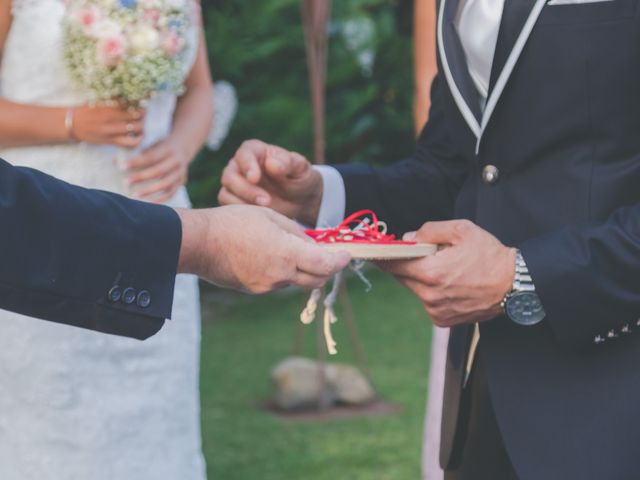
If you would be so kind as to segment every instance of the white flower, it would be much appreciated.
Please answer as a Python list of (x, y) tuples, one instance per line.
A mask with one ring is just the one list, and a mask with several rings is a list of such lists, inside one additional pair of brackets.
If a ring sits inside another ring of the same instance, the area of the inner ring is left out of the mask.
[(142, 7), (147, 9), (156, 8), (160, 7), (160, 0), (139, 0), (139, 5), (143, 6)]
[(183, 9), (186, 5), (186, 1), (184, 0), (165, 0), (169, 8), (179, 9)]
[(106, 8), (112, 8), (116, 6), (117, 4), (117, 0), (101, 0), (99, 3), (103, 5)]
[(157, 48), (158, 48), (160, 41), (160, 36), (157, 30), (147, 25), (141, 25), (134, 30), (129, 37), (130, 45), (134, 52), (139, 53), (145, 53)]
[(117, 37), (122, 35), (122, 30), (119, 24), (111, 19), (103, 18), (95, 23), (92, 29), (92, 35), (97, 38)]

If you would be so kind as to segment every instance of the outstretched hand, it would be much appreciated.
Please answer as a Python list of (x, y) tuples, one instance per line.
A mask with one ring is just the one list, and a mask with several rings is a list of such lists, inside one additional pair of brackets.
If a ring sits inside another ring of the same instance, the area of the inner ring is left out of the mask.
[(436, 243), (443, 247), (435, 255), (419, 259), (387, 262), (382, 262), (378, 265), (384, 270), (393, 274), (397, 279), (418, 296), (423, 303), (433, 322), (440, 327), (451, 327), (459, 324), (480, 322), (491, 319), (501, 314), (500, 302), (511, 288), (515, 273), (515, 249), (507, 247), (491, 234), (466, 219), (450, 221), (425, 223), (419, 231), (405, 235), (405, 239), (428, 243)]
[(314, 243), (296, 223), (271, 210), (259, 207), (238, 205), (205, 210), (177, 210), (183, 225), (183, 238), (179, 266), (179, 272), (193, 273), (210, 282), (220, 286), (242, 290), (252, 293), (262, 293), (289, 285), (296, 285), (308, 288), (319, 288), (336, 273), (348, 265), (350, 258), (347, 252), (330, 253)]
[(290, 218), (294, 218), (306, 224), (315, 224), (322, 196), (322, 179), (320, 174), (312, 168), (308, 160), (301, 155), (257, 140), (250, 140), (243, 143), (225, 169), (222, 176), (222, 188), (219, 193), (218, 200), (222, 205), (241, 204), (249, 204), (269, 207)]

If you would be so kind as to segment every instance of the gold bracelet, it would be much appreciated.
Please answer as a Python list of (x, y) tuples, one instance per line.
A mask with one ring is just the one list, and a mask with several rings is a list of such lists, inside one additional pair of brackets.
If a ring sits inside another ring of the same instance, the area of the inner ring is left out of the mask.
[(74, 118), (75, 108), (72, 107), (67, 109), (65, 116), (65, 126), (67, 134), (69, 141), (75, 142), (77, 139), (74, 133)]

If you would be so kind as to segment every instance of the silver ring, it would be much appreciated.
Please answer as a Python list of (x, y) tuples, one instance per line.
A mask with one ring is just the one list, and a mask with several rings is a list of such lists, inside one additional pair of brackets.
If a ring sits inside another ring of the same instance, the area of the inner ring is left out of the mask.
[(134, 131), (134, 127), (132, 123), (130, 121), (126, 126), (126, 130), (129, 135), (132, 135)]

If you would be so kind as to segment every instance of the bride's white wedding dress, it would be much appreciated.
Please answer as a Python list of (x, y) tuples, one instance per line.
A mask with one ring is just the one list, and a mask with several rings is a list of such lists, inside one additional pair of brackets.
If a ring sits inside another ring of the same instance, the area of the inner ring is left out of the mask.
[[(198, 382), (199, 372), (200, 318), (197, 279), (191, 276), (179, 276), (176, 283), (173, 317), (157, 335), (143, 342), (76, 329), (0, 311), (0, 480), (201, 480), (206, 477), (201, 447)], [(81, 105), (87, 99), (71, 86), (61, 59), (61, 36), (60, 21), (64, 12), (64, 0), (13, 0), (13, 18), (0, 69), (1, 95), (16, 102), (50, 106)], [(72, 183), (88, 187), (124, 193), (123, 178), (112, 162), (116, 151), (109, 147), (77, 144), (73, 145), (2, 149), (0, 156), (17, 165), (33, 167)], [(148, 108), (144, 145), (150, 145), (167, 135), (171, 127), (175, 98), (169, 94), (153, 100)], [(188, 207), (190, 202), (183, 188), (169, 203), (174, 206)]]

